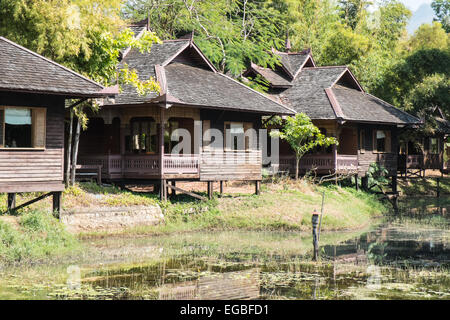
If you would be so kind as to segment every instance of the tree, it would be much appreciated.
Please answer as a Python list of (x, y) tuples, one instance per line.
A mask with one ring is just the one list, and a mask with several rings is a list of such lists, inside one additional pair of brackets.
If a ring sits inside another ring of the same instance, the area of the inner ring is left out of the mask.
[(132, 0), (127, 2), (124, 12), (126, 17), (133, 20), (148, 19), (150, 23), (150, 28), (156, 32), (161, 38), (176, 38), (194, 30), (196, 43), (205, 54), (221, 72), (230, 72), (233, 76), (238, 76), (247, 68), (247, 64), (251, 61), (262, 66), (273, 66), (278, 63), (278, 59), (269, 53), (271, 48), (279, 48), (284, 44), (285, 23), (281, 13), (270, 5), (270, 1), (260, 0), (253, 1), (249, 0), (234, 1), (224, 0), (194, 0), (190, 1), (184, 0)]
[(409, 47), (408, 49), (412, 52), (419, 50), (426, 49), (435, 49), (446, 50), (449, 45), (449, 36), (442, 27), (441, 23), (435, 21), (431, 24), (423, 24), (416, 30), (414, 34), (411, 38), (409, 42)]
[(285, 123), (281, 131), (273, 131), (269, 134), (274, 137), (278, 137), (288, 142), (296, 154), (296, 169), (295, 178), (298, 179), (299, 175), (299, 164), (301, 157), (309, 151), (319, 146), (327, 147), (333, 144), (339, 144), (335, 137), (327, 137), (321, 133), (321, 131), (312, 123), (310, 118), (305, 113), (299, 113), (294, 116), (286, 118)]
[(431, 4), (431, 6), (435, 12), (435, 13), (437, 17), (437, 21), (440, 21), (445, 31), (448, 33), (450, 32), (450, 1), (448, 0), (434, 0)]
[(423, 130), (428, 133), (433, 133), (436, 128), (436, 122), (434, 116), (436, 108), (439, 107), (446, 117), (450, 116), (450, 78), (443, 74), (436, 74), (426, 77), (409, 92), (405, 99), (405, 110), (425, 120), (425, 126)]

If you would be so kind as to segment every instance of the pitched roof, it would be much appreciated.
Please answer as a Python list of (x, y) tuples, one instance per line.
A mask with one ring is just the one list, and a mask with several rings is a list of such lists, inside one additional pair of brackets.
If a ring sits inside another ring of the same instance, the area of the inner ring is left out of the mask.
[(300, 74), (294, 82), (293, 86), (285, 91), (280, 95), (282, 100), (289, 106), (299, 112), (304, 112), (312, 119), (339, 119), (349, 121), (386, 123), (393, 124), (401, 124), (420, 123), (419, 119), (401, 110), (378, 98), (364, 92), (356, 80), (347, 67), (343, 66), (338, 66), (334, 67), (325, 67), (303, 68)]
[(0, 90), (5, 91), (16, 91), (59, 94), (74, 97), (99, 97), (106, 95), (100, 91), (105, 89), (103, 86), (67, 68), (19, 45), (5, 38), (0, 37)]
[(292, 87), (286, 90), (280, 95), (282, 100), (290, 107), (299, 112), (304, 112), (312, 119), (336, 119), (336, 115), (331, 107), (328, 97), (324, 89), (331, 87), (333, 84), (339, 77), (345, 71), (346, 67), (336, 67), (334, 68), (304, 68), (293, 83)]
[(264, 68), (252, 63), (251, 64), (251, 69), (252, 69), (258, 74), (259, 74), (273, 86), (276, 87), (288, 87), (292, 86), (291, 81), (290, 79), (289, 79), (284, 75), (280, 72), (273, 70), (269, 68)]
[[(126, 85), (114, 101), (116, 105), (144, 104), (154, 102), (164, 101), (208, 108), (240, 110), (273, 114), (293, 114), (294, 112), (281, 104), (233, 79), (218, 72), (200, 52), (191, 39), (171, 40), (158, 44), (153, 45), (150, 53), (142, 53), (132, 49), (124, 58), (122, 62), (127, 64), (129, 68), (135, 69), (141, 79), (147, 79), (154, 76), (160, 83), (162, 90), (161, 94), (153, 93), (144, 97), (138, 95), (132, 87)], [(189, 53), (197, 55), (190, 60), (186, 58), (174, 59), (183, 52), (192, 49)]]
[(295, 53), (274, 51), (275, 54), (279, 56), (283, 67), (289, 74), (292, 78), (296, 78), (295, 77), (301, 69), (302, 67), (310, 56), (310, 52), (309, 50), (305, 50), (305, 51)]
[(367, 121), (373, 121), (387, 123), (395, 123), (400, 124), (415, 123), (419, 122), (419, 119), (407, 113), (372, 95), (354, 89), (339, 85), (335, 85), (332, 89), (343, 112), (345, 120), (351, 120), (364, 122)]

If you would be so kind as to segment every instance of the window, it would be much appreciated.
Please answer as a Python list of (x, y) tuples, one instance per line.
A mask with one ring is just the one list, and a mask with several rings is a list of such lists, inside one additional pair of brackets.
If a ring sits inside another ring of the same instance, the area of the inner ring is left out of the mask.
[(157, 149), (157, 144), (158, 138), (157, 133), (156, 122), (151, 118), (133, 118), (130, 123), (131, 131), (131, 139), (128, 139), (128, 151), (131, 151), (135, 153), (156, 153)]
[(366, 130), (362, 129), (360, 131), (360, 151), (361, 153), (365, 153), (365, 131)]
[(387, 153), (391, 152), (391, 132), (387, 130), (375, 130), (374, 133), (374, 151), (376, 152), (383, 153)]
[(430, 153), (433, 154), (439, 154), (439, 146), (438, 139), (433, 137), (431, 138), (430, 139)]
[[(256, 141), (251, 141), (252, 139), (250, 132), (246, 131), (253, 127), (252, 123), (246, 122), (225, 122), (225, 149), (230, 150), (247, 150), (251, 148)], [(244, 134), (248, 132), (248, 135)]]
[(46, 122), (46, 108), (31, 108), (9, 107), (0, 107), (0, 148), (45, 148)]

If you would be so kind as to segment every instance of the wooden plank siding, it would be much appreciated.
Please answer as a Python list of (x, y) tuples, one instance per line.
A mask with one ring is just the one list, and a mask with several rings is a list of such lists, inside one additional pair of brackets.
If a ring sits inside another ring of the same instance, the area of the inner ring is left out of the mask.
[[(365, 124), (358, 124), (358, 174), (361, 176), (365, 176), (371, 164), (376, 163), (385, 167), (388, 171), (390, 175), (396, 175), (397, 169), (397, 159), (398, 141), (397, 134), (398, 134), (396, 126)], [(381, 153), (376, 151), (374, 147), (374, 142), (373, 138), (375, 130), (387, 130), (391, 132), (391, 139), (390, 152)], [(361, 140), (360, 138), (362, 129), (364, 132), (364, 146), (361, 145)]]
[(59, 97), (42, 95), (11, 93), (6, 93), (2, 92), (0, 95), (0, 105), (5, 106), (40, 107), (47, 107), (46, 116), (46, 125), (45, 148), (16, 150), (8, 149), (0, 149), (0, 192), (55, 191), (63, 191), (64, 138), (64, 97)]

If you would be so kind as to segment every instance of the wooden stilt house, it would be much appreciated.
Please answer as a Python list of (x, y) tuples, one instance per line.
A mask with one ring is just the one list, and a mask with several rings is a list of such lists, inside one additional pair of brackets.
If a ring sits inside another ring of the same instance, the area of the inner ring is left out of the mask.
[(64, 157), (64, 120), (65, 100), (70, 99), (84, 99), (107, 96), (103, 93), (104, 87), (7, 39), (0, 37), (0, 193), (8, 193), (8, 209), (16, 208), (15, 199), (16, 193), (29, 192), (50, 192), (36, 200), (40, 199), (47, 195), (53, 195), (54, 209), (59, 210), (61, 193), (64, 188), (63, 179)]
[[(397, 137), (399, 130), (421, 122), (417, 118), (364, 91), (359, 83), (347, 66), (335, 66), (317, 67), (309, 49), (302, 52), (279, 52), (273, 49), (273, 54), (279, 56), (281, 64), (274, 70), (252, 64), (243, 76), (251, 78), (261, 75), (269, 84), (269, 93), (279, 101), (297, 112), (303, 112), (309, 116), (317, 127), (326, 135), (337, 137), (339, 145), (324, 149), (319, 149), (306, 155), (301, 159), (300, 168), (303, 172), (314, 169), (320, 174), (337, 173), (354, 173), (364, 178), (371, 163), (377, 163), (385, 167), (389, 172), (389, 176), (396, 176), (398, 145)], [(285, 144), (280, 147), (280, 169), (294, 172), (295, 160), (292, 150)]]
[(425, 176), (427, 170), (435, 170), (444, 173), (449, 173), (449, 163), (450, 149), (447, 145), (447, 139), (450, 133), (450, 123), (446, 118), (440, 108), (436, 107), (434, 111), (434, 118), (435, 126), (434, 133), (427, 134), (422, 131), (415, 130), (406, 132), (400, 142), (398, 162), (398, 169), (400, 174), (406, 177), (409, 176)]
[[(212, 194), (212, 183), (233, 180), (255, 181), (257, 193), (261, 176), (262, 156), (257, 135), (263, 115), (276, 115), (294, 114), (294, 111), (258, 92), (219, 72), (196, 45), (192, 36), (185, 39), (163, 41), (163, 43), (153, 45), (150, 53), (142, 53), (133, 50), (125, 52), (122, 62), (136, 70), (143, 80), (152, 75), (161, 86), (161, 92), (145, 96), (139, 96), (132, 87), (125, 87), (114, 101), (106, 101), (99, 113), (91, 115), (89, 129), (80, 137), (79, 164), (86, 165), (102, 165), (102, 177), (110, 181), (123, 182), (151, 183), (161, 186), (160, 195), (164, 200), (167, 196), (167, 187), (183, 192), (174, 183), (181, 180), (208, 182), (208, 194)], [(175, 129), (182, 129), (189, 137), (177, 137)], [(184, 141), (186, 147), (182, 150), (177, 150), (177, 144)], [(256, 136), (247, 136), (248, 129), (255, 129)], [(218, 135), (212, 136), (215, 131)]]

